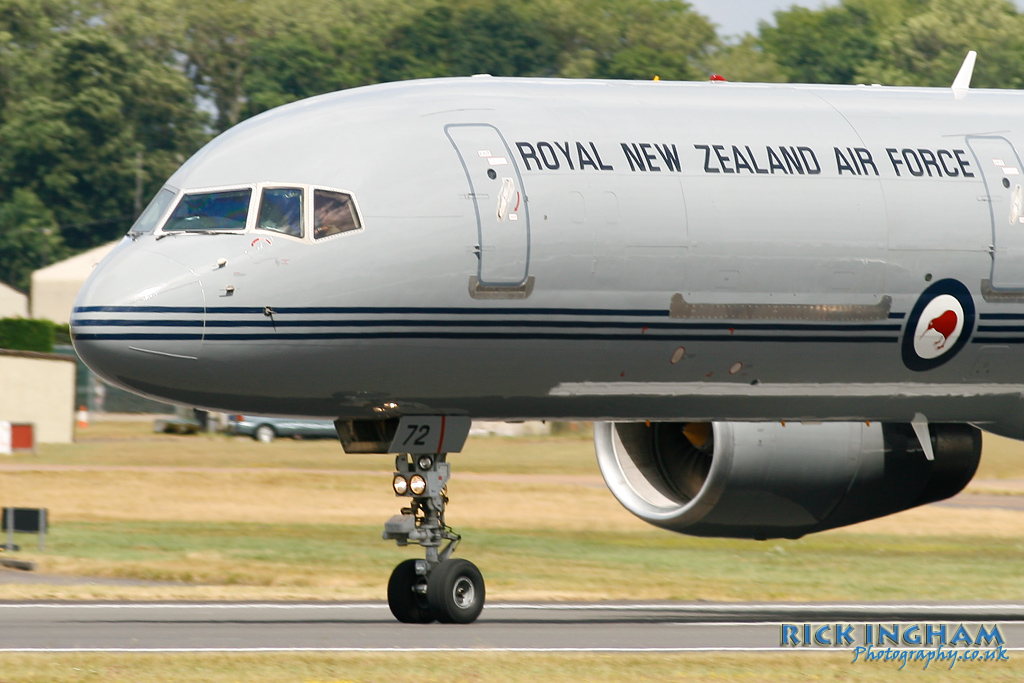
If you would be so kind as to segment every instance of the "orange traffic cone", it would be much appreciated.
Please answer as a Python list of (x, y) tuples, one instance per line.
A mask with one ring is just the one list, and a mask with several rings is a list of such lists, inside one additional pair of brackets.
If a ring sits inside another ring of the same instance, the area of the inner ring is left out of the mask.
[(77, 423), (77, 427), (83, 429), (88, 428), (89, 424), (89, 418), (88, 411), (85, 405), (80, 405), (76, 415)]

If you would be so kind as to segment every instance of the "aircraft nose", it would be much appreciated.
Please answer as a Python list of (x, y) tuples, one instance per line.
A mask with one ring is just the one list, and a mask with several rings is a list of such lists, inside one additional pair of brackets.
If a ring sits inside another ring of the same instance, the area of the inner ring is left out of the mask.
[(88, 367), (108, 381), (133, 391), (173, 400), (176, 390), (187, 387), (196, 377), (202, 344), (205, 313), (205, 299), (201, 281), (197, 273), (179, 262), (134, 244), (122, 245), (96, 267), (80, 291), (72, 313), (71, 330), (75, 349)]

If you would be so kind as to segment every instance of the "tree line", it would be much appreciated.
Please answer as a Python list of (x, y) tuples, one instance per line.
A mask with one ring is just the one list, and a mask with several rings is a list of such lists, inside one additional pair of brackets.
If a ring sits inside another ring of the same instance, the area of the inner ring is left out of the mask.
[(482, 73), (500, 76), (697, 80), (719, 72), (731, 80), (948, 86), (968, 49), (980, 51), (974, 86), (1020, 88), (1024, 80), (1024, 19), (1008, 0), (842, 0), (838, 5), (816, 9), (790, 7), (750, 35), (726, 37), (682, 0), (0, 0), (0, 280), (26, 291), (34, 269), (122, 235), (165, 179), (191, 154), (214, 135), (266, 109), (315, 94), (386, 81)]

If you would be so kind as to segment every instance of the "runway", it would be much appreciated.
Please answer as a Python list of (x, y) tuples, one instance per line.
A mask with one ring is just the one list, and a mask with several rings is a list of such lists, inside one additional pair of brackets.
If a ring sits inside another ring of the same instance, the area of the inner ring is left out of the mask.
[(837, 650), (833, 647), (781, 647), (782, 624), (853, 624), (854, 643), (838, 648), (848, 650), (861, 643), (863, 623), (950, 624), (949, 635), (962, 623), (974, 634), (978, 624), (997, 625), (1008, 650), (1024, 650), (1024, 604), (944, 605), (685, 603), (635, 604), (603, 603), (496, 603), (487, 606), (479, 620), (470, 626), (398, 624), (383, 603), (174, 603), (0, 602), (0, 652), (25, 651), (253, 652), (258, 651), (465, 651), (584, 652), (787, 651), (816, 652)]

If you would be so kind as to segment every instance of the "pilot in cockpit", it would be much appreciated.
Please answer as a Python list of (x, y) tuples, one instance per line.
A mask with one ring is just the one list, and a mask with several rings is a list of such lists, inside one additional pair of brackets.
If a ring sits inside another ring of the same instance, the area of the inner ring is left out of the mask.
[(359, 228), (358, 221), (352, 210), (351, 198), (348, 194), (319, 190), (314, 191), (314, 238), (319, 239)]

